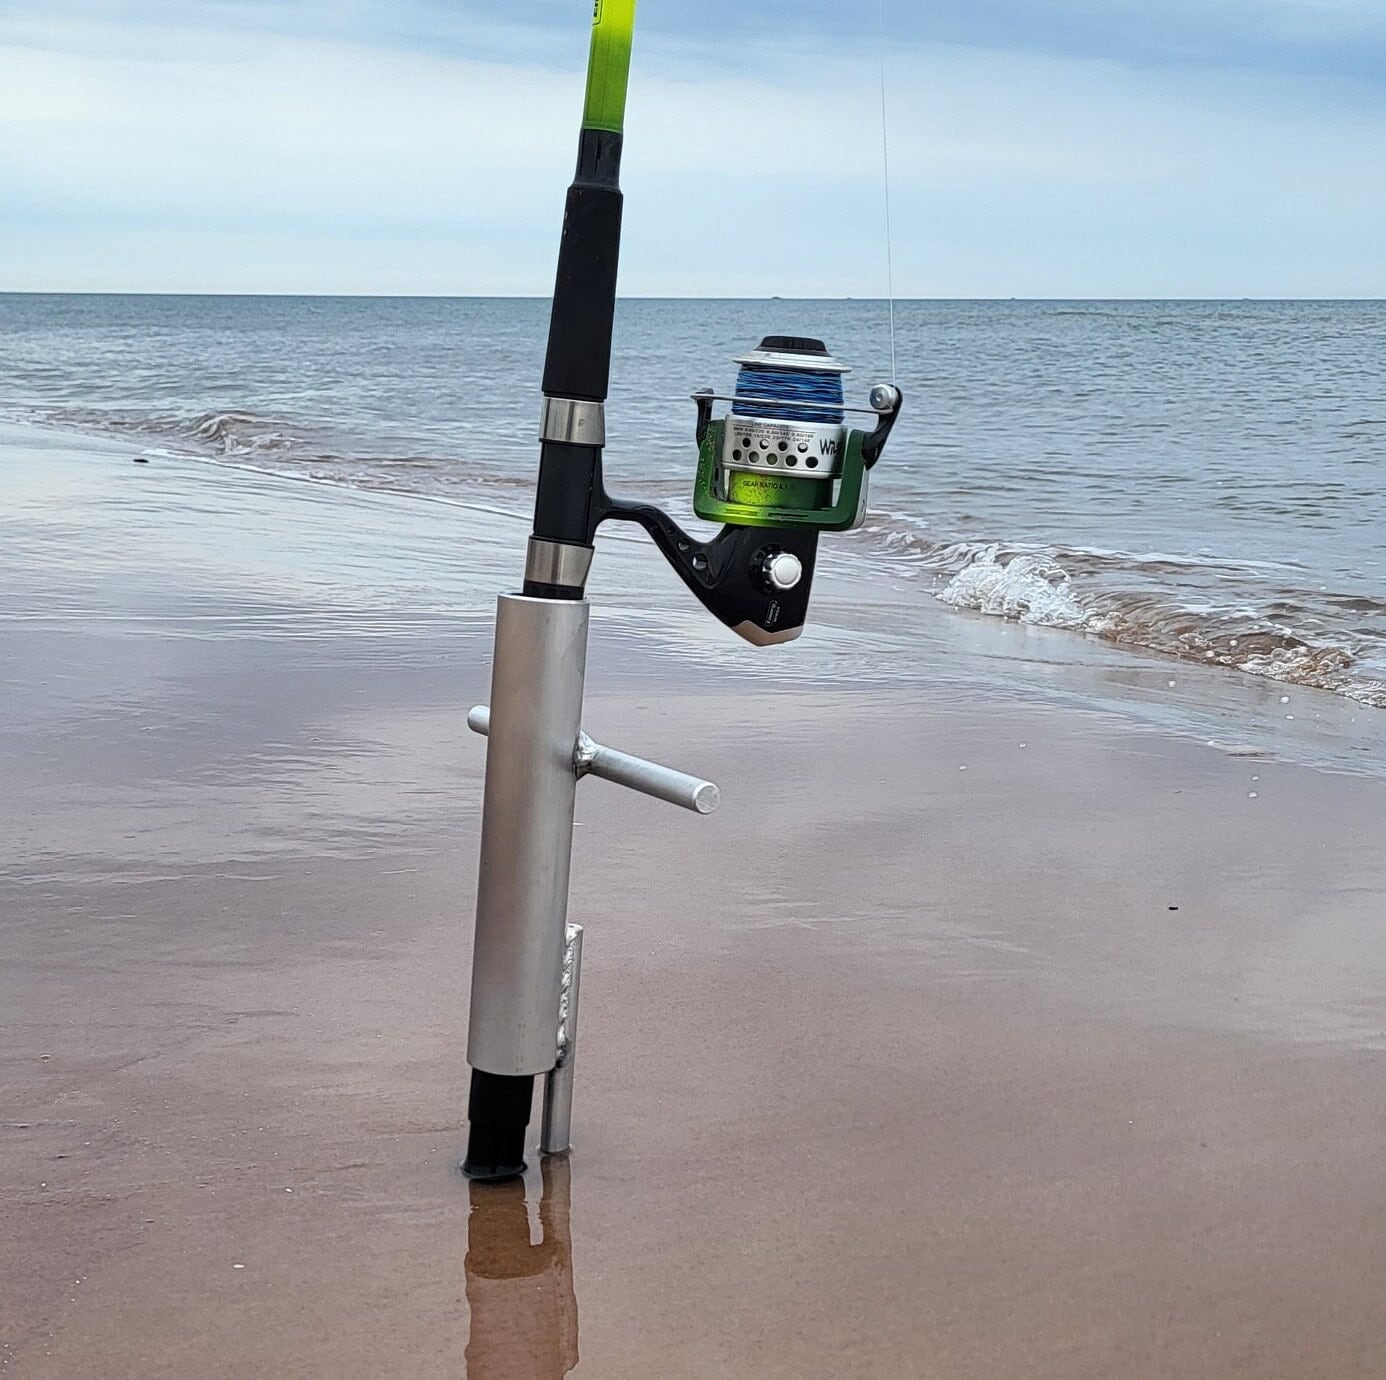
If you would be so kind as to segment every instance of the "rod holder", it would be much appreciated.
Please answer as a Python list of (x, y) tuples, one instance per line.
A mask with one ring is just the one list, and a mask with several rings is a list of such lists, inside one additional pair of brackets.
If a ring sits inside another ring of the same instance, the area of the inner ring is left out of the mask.
[(533, 1105), (533, 1078), (544, 1078), (542, 1148), (548, 1154), (569, 1149), (581, 953), (582, 928), (566, 923), (577, 784), (582, 775), (595, 775), (702, 815), (716, 808), (720, 794), (714, 784), (593, 742), (580, 730), (590, 609), (585, 601), (507, 594), (498, 600), (490, 707), (475, 707), (468, 715), (469, 728), (488, 739), (474, 942), (467, 1059), (472, 1068), (467, 1155), (462, 1167), (472, 1180), (503, 1182), (524, 1173), (525, 1142)]
[(467, 1058), (474, 1069), (502, 1078), (544, 1075), (555, 1065), (558, 1038), (576, 788), (572, 746), (580, 732), (589, 612), (587, 603), (502, 595), (498, 603), (491, 695), (499, 710), (489, 722)]
[[(578, 733), (573, 752), (574, 773), (577, 778), (590, 775), (606, 780), (701, 815), (712, 814), (720, 802), (720, 789), (713, 783), (594, 742), (584, 733)], [(469, 729), (482, 736), (490, 736), (490, 710), (488, 706), (476, 706), (469, 712), (467, 721)]]

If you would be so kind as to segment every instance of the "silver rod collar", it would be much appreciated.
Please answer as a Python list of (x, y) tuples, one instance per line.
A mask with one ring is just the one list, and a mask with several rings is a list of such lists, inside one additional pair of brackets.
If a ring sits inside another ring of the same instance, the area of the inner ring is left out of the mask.
[(605, 413), (604, 403), (581, 400), (545, 397), (541, 413), (540, 440), (565, 444), (603, 446), (606, 442)]
[(571, 589), (584, 589), (594, 558), (594, 549), (587, 546), (554, 542), (532, 536), (529, 541), (525, 572), (526, 582)]

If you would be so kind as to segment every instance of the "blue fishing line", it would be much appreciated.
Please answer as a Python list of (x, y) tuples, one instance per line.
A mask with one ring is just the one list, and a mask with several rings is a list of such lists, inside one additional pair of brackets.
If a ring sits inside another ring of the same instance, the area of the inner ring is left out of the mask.
[[(818, 372), (809, 367), (797, 369), (751, 365), (742, 365), (736, 385), (734, 411), (736, 415), (762, 419), (837, 424), (843, 424), (844, 389), (841, 374), (834, 372)], [(795, 403), (820, 405), (806, 407)]]

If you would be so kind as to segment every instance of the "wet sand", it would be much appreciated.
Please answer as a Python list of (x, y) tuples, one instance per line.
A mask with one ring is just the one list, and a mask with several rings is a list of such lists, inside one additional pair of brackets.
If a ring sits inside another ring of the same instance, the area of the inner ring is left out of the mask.
[[(574, 1154), (506, 1194), (470, 1189), (454, 1169), (464, 1143), (466, 981), (483, 747), (462, 721), (486, 690), (487, 637), (474, 609), (393, 628), (304, 595), (302, 582), (249, 590), (243, 571), (264, 561), (227, 540), (248, 497), (232, 476), (199, 477), (194, 505), (174, 473), (131, 468), (115, 547), (47, 480), (3, 519), (0, 744), (6, 761), (0, 882), (0, 1372), (19, 1377), (631, 1377), (941, 1377), (983, 1380), (1376, 1377), (1386, 1372), (1386, 945), (1381, 941), (1386, 783), (1217, 751), (1128, 721), (952, 683), (848, 691), (690, 670), (609, 625), (597, 627), (587, 728), (597, 737), (717, 779), (724, 806), (702, 821), (591, 781), (581, 793), (573, 915), (588, 926)], [(3, 458), (81, 485), (126, 458), (54, 452)], [(343, 500), (335, 520), (360, 551), (374, 510)], [(176, 569), (148, 532), (183, 532)]]

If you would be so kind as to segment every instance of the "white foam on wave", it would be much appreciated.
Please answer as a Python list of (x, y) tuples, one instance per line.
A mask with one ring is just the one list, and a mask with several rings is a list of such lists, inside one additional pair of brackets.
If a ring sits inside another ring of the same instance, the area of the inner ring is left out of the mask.
[(1072, 591), (1070, 577), (1056, 561), (1044, 555), (1015, 555), (1007, 561), (1000, 560), (1000, 547), (994, 545), (977, 553), (968, 565), (956, 574), (936, 597), (945, 604), (1031, 624), (1070, 629), (1089, 629), (1092, 617), (1082, 609)]
[[(1084, 632), (1118, 643), (1235, 669), (1257, 677), (1330, 691), (1372, 708), (1386, 708), (1386, 682), (1364, 673), (1358, 658), (1348, 647), (1297, 636), (1290, 628), (1276, 626), (1253, 608), (1240, 611), (1201, 601), (1172, 598), (1170, 592), (1145, 596), (1089, 591), (1086, 600), (1075, 589), (1073, 577), (1054, 555), (991, 544), (968, 550), (965, 563), (936, 594), (941, 603), (1023, 623)], [(956, 558), (959, 547), (943, 548)]]

